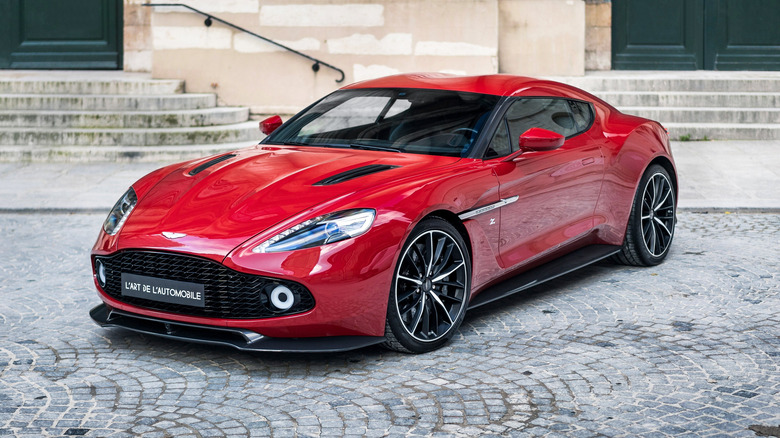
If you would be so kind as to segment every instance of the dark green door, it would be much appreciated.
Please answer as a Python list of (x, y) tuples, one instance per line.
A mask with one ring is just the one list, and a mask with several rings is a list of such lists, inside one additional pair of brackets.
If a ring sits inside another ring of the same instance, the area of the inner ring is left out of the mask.
[(668, 70), (694, 70), (700, 68), (703, 63), (703, 0), (614, 0), (612, 6), (613, 35), (612, 40), (612, 69), (639, 70), (649, 69)]
[(0, 68), (23, 69), (122, 69), (122, 64), (122, 0), (0, 0)]
[(613, 24), (612, 51), (613, 69), (620, 70), (638, 69), (683, 70), (705, 69), (712, 70), (780, 70), (780, 0), (613, 0), (612, 18)]
[(705, 26), (709, 31), (705, 36), (705, 69), (726, 70), (780, 70), (780, 0), (716, 0), (708, 2)]

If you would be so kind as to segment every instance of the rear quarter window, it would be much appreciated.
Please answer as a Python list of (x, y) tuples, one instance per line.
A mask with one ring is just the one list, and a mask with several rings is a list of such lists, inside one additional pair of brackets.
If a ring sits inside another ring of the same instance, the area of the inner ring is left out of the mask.
[(555, 98), (525, 98), (516, 100), (505, 114), (512, 140), (519, 139), (520, 135), (529, 129), (535, 127), (549, 130), (560, 134), (568, 138), (587, 130), (592, 121), (592, 114), (589, 104), (579, 101)]

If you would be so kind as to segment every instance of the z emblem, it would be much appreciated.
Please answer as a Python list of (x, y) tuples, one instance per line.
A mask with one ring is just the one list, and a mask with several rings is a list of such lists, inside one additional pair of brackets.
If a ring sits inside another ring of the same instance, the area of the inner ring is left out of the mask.
[(172, 232), (164, 231), (162, 234), (165, 237), (169, 239), (176, 239), (187, 236), (185, 235), (187, 234)]
[(491, 218), (490, 221), (490, 225), (495, 225), (495, 218)]

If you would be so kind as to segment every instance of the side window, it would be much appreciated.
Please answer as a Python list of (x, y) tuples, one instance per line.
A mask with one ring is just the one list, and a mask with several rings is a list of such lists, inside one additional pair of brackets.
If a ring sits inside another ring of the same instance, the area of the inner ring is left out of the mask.
[(588, 104), (576, 101), (557, 98), (525, 98), (515, 101), (506, 113), (506, 118), (509, 128), (510, 144), (517, 143), (520, 135), (529, 129), (534, 127), (546, 129), (568, 137), (575, 135), (585, 130), (590, 124), (591, 112)]
[(514, 102), (506, 112), (505, 118), (496, 130), (485, 154), (485, 158), (488, 159), (507, 155), (517, 150), (520, 135), (531, 128), (537, 127), (556, 132), (566, 137), (570, 137), (585, 131), (589, 128), (593, 121), (593, 112), (589, 103), (580, 101), (557, 98), (521, 98)]
[(593, 121), (593, 115), (591, 107), (587, 102), (570, 100), (568, 101), (573, 118), (578, 131), (581, 132), (587, 129)]
[(506, 123), (502, 121), (493, 136), (485, 154), (486, 159), (494, 158), (507, 155), (513, 150), (509, 142), (508, 133)]

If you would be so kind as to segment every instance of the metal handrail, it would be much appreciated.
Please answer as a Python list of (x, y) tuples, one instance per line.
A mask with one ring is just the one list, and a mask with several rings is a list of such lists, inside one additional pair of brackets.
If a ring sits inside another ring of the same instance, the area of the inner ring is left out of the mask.
[(344, 82), (345, 74), (343, 70), (325, 62), (284, 45), (241, 27), (208, 13), (202, 11), (185, 4), (173, 3), (149, 3), (142, 6), (153, 7), (157, 6), (164, 7), (182, 7), (207, 17), (204, 23), (207, 27), (211, 26), (215, 20), (228, 26), (243, 32), (247, 33), (286, 50), (313, 61), (312, 69), (316, 74), (320, 69), (320, 64), (338, 72), (341, 77), (335, 81), (338, 83)]

